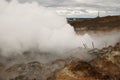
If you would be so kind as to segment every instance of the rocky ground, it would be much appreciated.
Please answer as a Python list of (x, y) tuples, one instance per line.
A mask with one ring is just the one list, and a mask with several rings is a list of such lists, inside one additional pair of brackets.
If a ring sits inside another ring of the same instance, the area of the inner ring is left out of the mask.
[(1, 71), (4, 70), (3, 74), (1, 74), (1, 78), (0, 80), (120, 80), (120, 43), (118, 43), (114, 46), (113, 46), (105, 47), (105, 48), (98, 50), (100, 49), (94, 49), (89, 51), (89, 53), (93, 55), (97, 55), (97, 57), (87, 62), (79, 60), (78, 58), (71, 57), (63, 59), (59, 59), (50, 63), (43, 64), (37, 61), (29, 62), (25, 63), (21, 63), (15, 64), (7, 68), (4, 67), (6, 66), (2, 63), (0, 63), (0, 69)]
[(89, 62), (84, 62), (80, 61), (75, 63), (72, 63), (59, 70), (55, 75), (55, 79), (53, 80), (120, 80), (120, 43), (117, 43), (114, 47), (110, 46), (111, 47), (103, 48), (102, 50), (98, 50), (97, 54), (98, 53), (102, 51), (103, 52), (105, 52), (101, 54), (97, 57)]

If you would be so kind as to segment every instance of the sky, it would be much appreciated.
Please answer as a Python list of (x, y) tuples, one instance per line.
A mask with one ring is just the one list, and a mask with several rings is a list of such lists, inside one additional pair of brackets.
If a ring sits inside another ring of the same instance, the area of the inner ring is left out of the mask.
[[(67, 17), (96, 17), (98, 14), (98, 10), (100, 14), (100, 16), (116, 15), (119, 15), (120, 13), (120, 0), (17, 0), (21, 3), (24, 3), (29, 2), (29, 3), (33, 2), (37, 2), (39, 5), (51, 8), (54, 10), (60, 15)], [(6, 0), (9, 1), (11, 0)]]

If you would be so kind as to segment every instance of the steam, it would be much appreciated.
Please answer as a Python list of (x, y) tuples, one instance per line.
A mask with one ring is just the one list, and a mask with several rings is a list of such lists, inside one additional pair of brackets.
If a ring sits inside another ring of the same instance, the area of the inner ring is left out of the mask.
[[(118, 41), (120, 41), (120, 32), (113, 32), (105, 35), (103, 34), (99, 35), (97, 34), (93, 34), (77, 35), (76, 34), (72, 26), (69, 25), (64, 17), (58, 15), (51, 9), (53, 8), (48, 8), (41, 6), (34, 2), (30, 3), (20, 3), (15, 0), (10, 0), (4, 1), (6, 0), (0, 0), (0, 62), (4, 63), (5, 65), (4, 69), (0, 72), (0, 80), (2, 80), (1, 76), (2, 78), (6, 80), (7, 76), (4, 72), (4, 70), (8, 68), (12, 65), (18, 63), (29, 62), (34, 61), (38, 61), (42, 63), (48, 63), (57, 59), (66, 58), (67, 56), (67, 58), (71, 56), (83, 60), (88, 61), (96, 57), (88, 53), (89, 50), (93, 48), (92, 43), (94, 43), (95, 48), (100, 48), (104, 47), (105, 43), (107, 43), (107, 45), (113, 45)], [(58, 62), (55, 66), (60, 68), (59, 64), (62, 65), (62, 64)], [(55, 67), (50, 68), (51, 69)], [(43, 76), (47, 77), (44, 75), (43, 75)]]
[[(60, 54), (66, 51), (68, 51), (78, 47), (84, 47), (83, 43), (87, 44), (88, 49), (89, 48), (93, 48), (91, 46), (91, 42), (94, 42), (96, 47), (99, 47), (103, 41), (107, 39), (109, 35), (108, 35), (103, 38), (103, 36), (102, 36), (99, 38), (103, 40), (99, 40), (98, 36), (91, 36), (87, 34), (78, 36), (74, 31), (73, 27), (69, 25), (64, 17), (59, 16), (50, 8), (43, 7), (34, 2), (32, 3), (27, 3), (21, 4), (18, 2), (14, 0), (9, 3), (3, 0), (1, 0), (0, 3), (0, 52), (3, 56), (18, 55), (22, 55), (24, 52), (32, 50), (36, 50), (39, 52), (46, 52), (44, 53), (52, 52)], [(107, 44), (112, 44), (116, 42), (116, 40), (113, 41), (113, 39)], [(117, 36), (116, 38), (118, 41), (119, 36)]]
[[(68, 23), (67, 25), (66, 19), (57, 15), (56, 14), (56, 13), (51, 10), (51, 9), (39, 6), (37, 3), (28, 4), (30, 3), (21, 4), (16, 1), (12, 1), (11, 3), (4, 2), (6, 6), (1, 9), (0, 18), (0, 46), (1, 44), (0, 48), (3, 55), (10, 55), (14, 53), (18, 53), (20, 54), (25, 51), (35, 48), (37, 48), (41, 51), (43, 52), (45, 51), (49, 52), (50, 51), (61, 52), (67, 49), (67, 50), (70, 49), (80, 46), (80, 45), (78, 42), (78, 38), (79, 38), (75, 33), (73, 27), (71, 27)], [(2, 2), (1, 4), (3, 5)]]

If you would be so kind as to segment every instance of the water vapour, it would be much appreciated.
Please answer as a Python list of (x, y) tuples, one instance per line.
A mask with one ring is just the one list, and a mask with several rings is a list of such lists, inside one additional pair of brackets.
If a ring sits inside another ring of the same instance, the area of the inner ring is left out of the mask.
[[(43, 7), (38, 4), (34, 2), (30, 3), (20, 3), (15, 0), (14, 0), (9, 3), (3, 0), (1, 0), (0, 3), (0, 53), (5, 56), (13, 55), (17, 55), (17, 54), (21, 55), (23, 52), (31, 50), (37, 50), (41, 52), (47, 52), (62, 53), (78, 47), (84, 47), (83, 43), (87, 44), (87, 48), (91, 48), (91, 42), (97, 42), (98, 39), (87, 34), (81, 36), (76, 35), (72, 26), (69, 25), (64, 17), (59, 16), (50, 8)], [(98, 41), (99, 44), (95, 43), (96, 47), (99, 47), (103, 41), (102, 39), (99, 43)], [(115, 40), (114, 42), (116, 42)], [(105, 38), (106, 40), (106, 37)]]
[(5, 4), (1, 3), (3, 6), (3, 7), (0, 12), (0, 34), (0, 48), (1, 50), (4, 55), (7, 55), (11, 53), (20, 53), (33, 48), (39, 48), (40, 51), (58, 51), (56, 52), (62, 51), (67, 49), (71, 49), (80, 46), (80, 40), (78, 44), (79, 37), (75, 33), (73, 27), (71, 27), (68, 23), (67, 25), (66, 19), (60, 16), (59, 16), (53, 11), (51, 9), (39, 6), (37, 3), (27, 3), (21, 4), (16, 1), (13, 1), (9, 3), (3, 1), (4, 3)]

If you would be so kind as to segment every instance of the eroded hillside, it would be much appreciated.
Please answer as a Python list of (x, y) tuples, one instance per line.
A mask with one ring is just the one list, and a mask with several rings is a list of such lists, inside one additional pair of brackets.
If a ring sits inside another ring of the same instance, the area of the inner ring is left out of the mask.
[(94, 18), (89, 20), (85, 20), (81, 21), (77, 20), (68, 21), (69, 24), (73, 26), (76, 32), (78, 33), (82, 31), (95, 31), (93, 32), (101, 31), (106, 32), (104, 31), (109, 31), (120, 30), (120, 16), (105, 16), (107, 17), (102, 17)]

